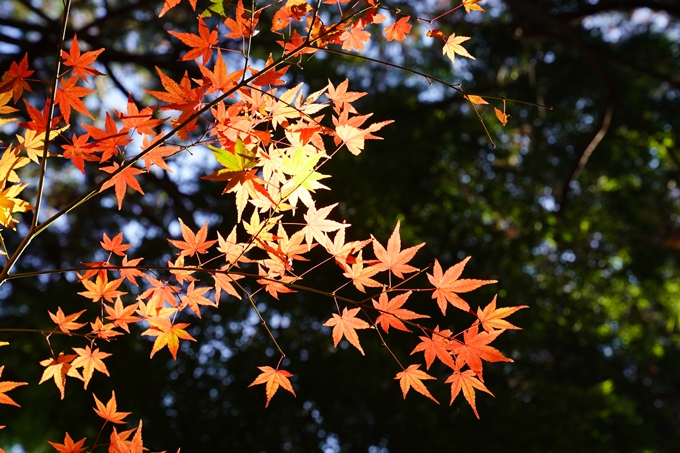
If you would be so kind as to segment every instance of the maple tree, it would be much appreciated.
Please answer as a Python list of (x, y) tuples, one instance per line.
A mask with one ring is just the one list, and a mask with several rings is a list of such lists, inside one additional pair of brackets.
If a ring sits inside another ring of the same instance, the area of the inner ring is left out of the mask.
[[(402, 248), (399, 220), (384, 247), (376, 237), (346, 242), (350, 224), (333, 219), (337, 204), (317, 205), (315, 191), (329, 189), (319, 181), (330, 176), (319, 172), (338, 153), (362, 154), (392, 120), (372, 122), (371, 114), (361, 113), (353, 103), (367, 93), (349, 91), (349, 80), (331, 82), (313, 92), (302, 84), (287, 89), (286, 74), (293, 65), (302, 65), (322, 50), (364, 58), (361, 53), (374, 40), (405, 41), (416, 23), (443, 42), (442, 53), (456, 65), (455, 55), (474, 59), (461, 44), (471, 38), (445, 34), (432, 26), (452, 10), (430, 20), (409, 16), (376, 0), (362, 2), (328, 1), (313, 6), (302, 0), (245, 5), (239, 0), (232, 12), (190, 0), (188, 7), (197, 12), (197, 33), (169, 31), (170, 35), (190, 48), (179, 60), (197, 65), (202, 78), (191, 78), (187, 71), (178, 82), (157, 68), (157, 74), (164, 91), (144, 90), (162, 105), (138, 107), (130, 95), (126, 112), (108, 111), (96, 119), (82, 100), (98, 94), (94, 79), (107, 76), (92, 66), (106, 49), (81, 52), (76, 35), (66, 37), (70, 0), (66, 4), (58, 63), (48, 99), (36, 101), (21, 96), (32, 88), (28, 54), (2, 75), (0, 113), (27, 116), (31, 121), (20, 122), (18, 117), (2, 119), (24, 131), (16, 143), (6, 143), (0, 167), (2, 182), (0, 197), (2, 236), (18, 235), (20, 242), (12, 251), (0, 240), (5, 263), (0, 275), (0, 282), (35, 277), (35, 273), (13, 273), (14, 267), (35, 237), (90, 200), (112, 188), (119, 211), (134, 192), (144, 196), (144, 177), (154, 171), (169, 171), (172, 158), (198, 149), (211, 151), (218, 169), (202, 178), (224, 187), (223, 194), (235, 198), (236, 223), (230, 232), (211, 231), (207, 221), (195, 232), (178, 217), (181, 240), (168, 238), (168, 251), (177, 257), (165, 266), (143, 264), (144, 257), (131, 255), (122, 230), (102, 234), (100, 245), (107, 259), (47, 272), (75, 274), (84, 309), (67, 314), (59, 304), (47, 313), (55, 326), (46, 337), (50, 356), (39, 363), (45, 368), (38, 384), (53, 380), (63, 400), (70, 377), (82, 381), (85, 390), (92, 379), (110, 375), (107, 365), (115, 360), (105, 346), (117, 337), (130, 334), (130, 325), (140, 324), (143, 336), (151, 337), (150, 359), (166, 349), (175, 360), (182, 342), (195, 340), (186, 328), (209, 307), (218, 308), (224, 294), (250, 305), (270, 332), (255, 303), (263, 291), (277, 299), (287, 292), (312, 291), (325, 295), (335, 308), (324, 325), (331, 328), (335, 348), (344, 339), (364, 356), (361, 330), (373, 330), (396, 363), (396, 376), (405, 399), (410, 388), (436, 402), (422, 380), (437, 380), (414, 364), (403, 365), (385, 339), (390, 327), (405, 332), (417, 331), (421, 340), (412, 353), (424, 351), (427, 371), (436, 360), (451, 369), (451, 404), (461, 391), (477, 417), (474, 389), (490, 393), (483, 383), (483, 362), (513, 361), (489, 344), (507, 329), (518, 329), (503, 318), (526, 306), (496, 308), (496, 297), (487, 307), (476, 312), (459, 295), (496, 281), (460, 278), (470, 256), (444, 271), (438, 260), (423, 269), (410, 264), (424, 243)], [(65, 159), (83, 174), (96, 175), (98, 182), (62, 206), (44, 206), (50, 162)], [(430, 317), (405, 307), (415, 292), (431, 292), (443, 316), (449, 304), (474, 318), (467, 328), (455, 332), (419, 322)], [(273, 334), (269, 337), (281, 355), (275, 366), (259, 366), (261, 373), (250, 385), (265, 384), (266, 407), (280, 387), (295, 395), (289, 370), (281, 368), (285, 354)], [(142, 421), (136, 428), (121, 432), (111, 428), (109, 452), (142, 452)], [(331, 291), (303, 285), (320, 267), (342, 273), (347, 282)], [(118, 411), (114, 393), (106, 406), (95, 396), (95, 413), (107, 423), (122, 424), (129, 413)], [(273, 33), (280, 48), (259, 63), (250, 56), (260, 33)], [(63, 443), (50, 442), (57, 451), (82, 451), (104, 445), (97, 439), (88, 448), (65, 432)], [(239, 67), (230, 71), (223, 55), (228, 39), (241, 44)], [(489, 102), (441, 79), (424, 76), (460, 93), (474, 107)], [(83, 341), (69, 351), (54, 349), (52, 337), (64, 334)], [(29, 181), (28, 170), (39, 172), (36, 190), (31, 200), (19, 198)], [(27, 382), (0, 382), (4, 404), (17, 404), (4, 394)], [(476, 1), (465, 1), (458, 6), (468, 13), (484, 12)], [(182, 2), (166, 0), (158, 16), (169, 14)], [(322, 261), (305, 264), (312, 249), (327, 256)], [(352, 286), (368, 298), (352, 299)], [(504, 98), (502, 116), (495, 112), (504, 126), (507, 121)], [(77, 113), (91, 121), (77, 122)], [(229, 33), (218, 33), (220, 22)], [(274, 14), (269, 27), (263, 19)], [(421, 280), (427, 286), (410, 286)]]

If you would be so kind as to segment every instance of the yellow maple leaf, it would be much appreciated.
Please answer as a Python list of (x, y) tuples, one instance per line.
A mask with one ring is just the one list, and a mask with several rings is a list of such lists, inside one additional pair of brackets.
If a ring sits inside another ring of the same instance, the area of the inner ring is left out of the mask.
[[(30, 160), (34, 161), (35, 163), (39, 163), (39, 159), (43, 154), (45, 135), (45, 131), (37, 135), (37, 131), (27, 129), (23, 137), (17, 134), (15, 134), (21, 146), (25, 149)], [(50, 133), (49, 140), (51, 141), (69, 128), (69, 124), (59, 129), (51, 130)]]
[(477, 4), (482, 1), (480, 0), (463, 0), (462, 3), (465, 9), (468, 14), (472, 11), (478, 11), (485, 12), (485, 10), (480, 6)]
[(456, 36), (454, 32), (448, 39), (443, 49), (443, 54), (447, 56), (451, 59), (452, 63), (455, 63), (455, 55), (457, 54), (474, 60), (475, 58), (469, 54), (467, 50), (460, 45), (461, 43), (466, 41), (470, 39), (470, 37), (464, 36)]

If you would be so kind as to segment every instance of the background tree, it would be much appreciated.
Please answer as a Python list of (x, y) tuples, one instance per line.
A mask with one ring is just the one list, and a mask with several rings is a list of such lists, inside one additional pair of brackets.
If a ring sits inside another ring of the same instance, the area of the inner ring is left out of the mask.
[[(144, 434), (158, 450), (175, 444), (188, 451), (231, 446), (235, 449), (274, 451), (344, 450), (403, 451), (456, 446), (471, 450), (483, 437), (487, 451), (597, 451), (642, 450), (675, 451), (678, 443), (677, 342), (677, 157), (673, 154), (677, 135), (677, 7), (665, 2), (508, 2), (481, 4), (490, 14), (481, 16), (450, 14), (451, 31), (473, 38), (466, 47), (477, 59), (452, 73), (468, 92), (510, 97), (555, 106), (552, 112), (509, 105), (510, 123), (502, 130), (488, 105), (479, 107), (498, 146), (492, 149), (471, 109), (458, 93), (444, 91), (403, 72), (334, 55), (305, 67), (304, 78), (324, 85), (328, 70), (350, 77), (357, 90), (375, 89), (376, 95), (363, 98), (360, 105), (379, 119), (394, 118), (399, 125), (359, 158), (346, 155), (332, 161), (333, 199), (346, 200), (340, 208), (358, 236), (389, 237), (395, 218), (403, 218), (402, 238), (405, 243), (428, 242), (429, 253), (449, 265), (470, 254), (469, 272), (500, 280), (500, 299), (532, 307), (517, 314), (514, 322), (527, 329), (506, 339), (516, 363), (490, 370), (484, 376), (497, 398), (478, 398), (483, 426), (463, 408), (434, 407), (423, 399), (398, 400), (396, 387), (379, 372), (389, 361), (376, 345), (363, 345), (371, 361), (330, 351), (329, 332), (321, 327), (329, 309), (301, 295), (265, 308), (269, 321), (310, 369), (299, 376), (296, 404), (274, 404), (265, 412), (243, 388), (269, 343), (241, 305), (225, 305), (218, 316), (206, 318), (193, 334), (200, 344), (181, 353), (165, 370), (149, 366), (145, 347), (125, 364), (132, 371), (144, 369), (146, 382), (127, 382), (121, 369), (97, 391), (121, 388), (120, 407), (149, 415)], [(41, 235), (22, 264), (24, 270), (56, 268), (85, 257), (102, 233), (135, 222), (148, 233), (140, 256), (167, 246), (159, 235), (155, 244), (147, 239), (170, 219), (211, 212), (218, 201), (214, 186), (149, 174), (159, 189), (155, 204), (141, 198), (113, 213), (110, 202), (89, 203), (86, 216), (74, 214), (58, 231)], [(178, 80), (185, 68), (177, 63), (182, 47), (151, 20), (158, 5), (111, 2), (98, 9), (85, 2), (75, 4), (83, 22), (74, 26), (80, 41), (91, 49), (106, 48), (103, 71), (116, 75), (124, 93), (152, 75), (151, 61)], [(3, 43), (14, 46), (5, 61), (14, 61), (28, 50), (32, 58), (45, 55), (36, 77), (48, 79), (53, 56), (45, 42), (56, 42), (55, 19), (49, 19), (47, 5), (13, 3), (2, 13)], [(22, 405), (36, 407), (31, 400), (55, 402), (39, 412), (22, 412), (12, 431), (21, 437), (3, 439), (3, 446), (19, 442), (32, 449), (31, 439), (57, 440), (69, 426), (64, 413), (83, 418), (92, 416), (88, 404), (71, 397), (59, 405), (52, 388), (22, 393)], [(16, 281), (9, 290), (3, 285), (3, 326), (45, 324), (44, 289), (49, 283), (49, 298), (72, 298), (72, 283), (51, 276), (40, 283)], [(451, 77), (451, 67), (431, 41), (414, 39), (399, 49), (385, 45), (374, 49), (375, 54), (435, 76)], [(21, 335), (21, 355), (3, 349), (3, 363), (23, 380), (40, 373), (43, 339)], [(192, 27), (192, 15), (179, 9), (163, 18), (176, 30)], [(391, 5), (427, 18), (422, 2), (395, 2)], [(77, 185), (64, 173), (59, 196), (71, 198)], [(138, 392), (160, 381), (165, 387), (161, 395)], [(493, 293), (481, 291), (472, 304), (486, 303)], [(451, 426), (449, 437), (434, 433)], [(2, 421), (15, 416), (2, 408)], [(130, 350), (131, 346), (119, 342), (112, 347)], [(312, 360), (333, 354), (333, 360)]]

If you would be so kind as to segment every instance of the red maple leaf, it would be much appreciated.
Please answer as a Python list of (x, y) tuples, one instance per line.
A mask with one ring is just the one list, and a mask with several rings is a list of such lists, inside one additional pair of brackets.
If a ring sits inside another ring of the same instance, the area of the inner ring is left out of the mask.
[(119, 154), (120, 147), (124, 147), (132, 141), (128, 137), (129, 129), (124, 126), (119, 130), (108, 112), (106, 112), (105, 127), (105, 131), (92, 125), (81, 124), (95, 141), (90, 145), (93, 152), (103, 152), (99, 162), (105, 162), (111, 157)]
[(388, 241), (386, 250), (376, 239), (373, 243), (374, 255), (381, 261), (374, 266), (380, 271), (389, 270), (396, 276), (403, 279), (403, 273), (410, 273), (419, 270), (412, 266), (406, 264), (412, 259), (417, 251), (426, 244), (424, 242), (418, 245), (406, 249), (401, 251), (400, 226), (400, 222), (398, 221), (392, 234)]
[(407, 23), (411, 17), (408, 16), (403, 17), (393, 24), (385, 28), (386, 37), (388, 42), (394, 40), (400, 41), (404, 40), (406, 36), (410, 31), (412, 26)]
[(168, 118), (155, 119), (153, 118), (154, 106), (148, 106), (139, 111), (133, 100), (131, 95), (128, 96), (127, 113), (123, 113), (115, 110), (116, 114), (121, 120), (126, 129), (134, 130), (139, 134), (156, 135), (156, 132), (152, 128), (160, 125)]
[(94, 118), (89, 112), (80, 98), (97, 91), (74, 85), (78, 82), (78, 77), (72, 77), (68, 79), (62, 79), (61, 86), (57, 89), (57, 93), (55, 99), (55, 104), (60, 105), (60, 109), (66, 123), (69, 124), (70, 120), (70, 112), (72, 108), (94, 120)]
[(218, 91), (225, 93), (237, 85), (237, 80), (241, 78), (243, 74), (243, 70), (241, 69), (229, 73), (220, 49), (219, 48), (216, 60), (213, 66), (213, 71), (211, 71), (203, 65), (199, 64), (199, 68), (203, 76), (203, 83), (209, 83), (209, 86), (206, 91), (206, 94), (210, 94)]
[(266, 384), (266, 393), (267, 399), (265, 407), (267, 407), (272, 397), (277, 391), (280, 386), (296, 396), (291, 383), (288, 378), (293, 376), (293, 374), (285, 370), (278, 370), (268, 366), (258, 367), (262, 373), (248, 386), (250, 387), (261, 384)]
[(432, 275), (427, 274), (429, 281), (435, 288), (432, 298), (437, 300), (438, 305), (444, 315), (446, 315), (447, 301), (455, 307), (473, 314), (468, 303), (459, 297), (457, 293), (462, 293), (469, 292), (487, 284), (498, 283), (494, 280), (459, 279), (466, 264), (470, 258), (469, 256), (462, 261), (453, 266), (443, 273), (439, 263), (436, 259)]
[(62, 58), (64, 58), (64, 65), (73, 67), (73, 72), (80, 78), (87, 81), (87, 74), (95, 76), (105, 75), (90, 66), (105, 49), (104, 48), (98, 49), (100, 50), (89, 51), (81, 55), (79, 44), (77, 40), (77, 35), (74, 34), (74, 37), (70, 47), (70, 53), (62, 49)]
[(183, 56), (180, 61), (196, 60), (201, 56), (203, 64), (207, 64), (212, 55), (212, 47), (218, 44), (218, 35), (217, 28), (211, 32), (201, 17), (198, 17), (198, 27), (199, 35), (188, 33), (183, 33), (172, 31), (168, 31), (168, 33), (178, 38), (185, 44), (193, 48)]
[(404, 324), (401, 320), (407, 320), (423, 318), (429, 318), (429, 316), (420, 314), (407, 309), (401, 308), (412, 292), (408, 291), (406, 293), (399, 295), (388, 301), (388, 297), (386, 293), (381, 293), (378, 302), (372, 301), (375, 308), (381, 311), (381, 313), (376, 320), (376, 324), (381, 326), (387, 334), (390, 326), (402, 331), (411, 332)]
[[(118, 209), (122, 209), (122, 202), (125, 195), (126, 189), (128, 186), (142, 194), (144, 193), (134, 176), (145, 172), (144, 171), (131, 166), (126, 168), (112, 177), (101, 186), (100, 192), (109, 188), (110, 187), (115, 186), (115, 192), (118, 203)], [(106, 167), (102, 167), (101, 170), (106, 172), (112, 174), (118, 171), (120, 167), (117, 162), (113, 162), (112, 166)]]
[(62, 145), (63, 153), (63, 158), (71, 159), (73, 164), (84, 174), (84, 161), (98, 161), (100, 160), (99, 156), (94, 155), (94, 151), (88, 142), (89, 134), (85, 134), (78, 136), (74, 134), (72, 137), (73, 144), (68, 144)]
[(20, 98), (24, 89), (29, 92), (33, 92), (26, 81), (26, 79), (35, 71), (28, 69), (27, 53), (26, 53), (20, 63), (12, 62), (9, 69), (3, 75), (2, 80), (0, 83), (0, 93), (3, 93), (11, 91), (13, 96), (13, 102), (16, 104)]
[[(19, 126), (27, 129), (34, 130), (38, 133), (45, 133), (47, 129), (47, 122), (49, 114), (49, 104), (47, 100), (42, 113), (37, 109), (31, 105), (24, 99), (25, 104), (27, 108), (27, 111), (31, 119), (31, 122), (20, 123)], [(50, 130), (54, 129), (61, 118), (61, 115), (56, 117), (53, 117), (50, 126)]]

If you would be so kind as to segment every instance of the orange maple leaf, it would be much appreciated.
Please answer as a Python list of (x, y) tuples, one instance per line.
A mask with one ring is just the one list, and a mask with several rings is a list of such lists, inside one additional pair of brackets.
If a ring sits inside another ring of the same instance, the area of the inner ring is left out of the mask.
[(112, 239), (110, 239), (106, 233), (103, 233), (103, 241), (100, 241), (101, 247), (105, 250), (113, 253), (120, 256), (125, 256), (125, 250), (131, 247), (131, 244), (122, 244), (123, 236), (122, 232), (121, 232)]
[(407, 23), (411, 17), (406, 16), (401, 18), (393, 24), (385, 28), (386, 37), (388, 42), (394, 40), (400, 41), (404, 40), (406, 36), (410, 31), (412, 26)]
[(62, 58), (64, 58), (64, 65), (73, 67), (73, 72), (80, 78), (87, 81), (87, 74), (95, 76), (105, 75), (90, 66), (105, 49), (103, 48), (96, 50), (87, 52), (81, 55), (79, 44), (77, 40), (77, 35), (74, 34), (74, 37), (70, 47), (70, 53), (62, 49)]
[(105, 119), (105, 131), (93, 125), (81, 124), (82, 127), (86, 129), (88, 134), (96, 141), (90, 144), (91, 152), (103, 152), (99, 162), (105, 162), (113, 156), (117, 156), (120, 152), (120, 148), (127, 146), (131, 141), (128, 137), (129, 130), (125, 126), (119, 130), (115, 122), (108, 112), (106, 112)]
[(430, 393), (426, 387), (422, 382), (422, 380), (437, 380), (433, 377), (419, 369), (420, 364), (411, 364), (408, 368), (401, 372), (397, 373), (395, 380), (399, 378), (404, 400), (406, 395), (411, 387), (419, 393), (429, 398), (438, 404), (439, 403)]
[(188, 33), (183, 33), (172, 31), (167, 32), (174, 36), (193, 49), (186, 53), (179, 61), (197, 60), (200, 56), (204, 65), (208, 63), (212, 55), (212, 46), (218, 45), (218, 34), (217, 30), (210, 31), (203, 19), (198, 17), (198, 29), (199, 35)]
[(116, 325), (112, 323), (103, 324), (102, 319), (98, 317), (95, 322), (90, 324), (92, 329), (92, 333), (96, 338), (100, 338), (109, 341), (111, 337), (122, 335), (124, 334), (115, 330)]
[(96, 303), (102, 298), (109, 302), (113, 303), (113, 298), (127, 294), (127, 292), (119, 291), (116, 289), (119, 287), (123, 280), (122, 278), (114, 280), (110, 282), (108, 280), (108, 276), (106, 272), (102, 272), (97, 274), (95, 282), (88, 280), (81, 280), (81, 283), (86, 287), (87, 291), (77, 293), (91, 300)]
[(289, 378), (294, 375), (286, 370), (278, 370), (268, 366), (258, 367), (258, 369), (262, 372), (248, 387), (261, 384), (266, 384), (266, 395), (267, 399), (265, 407), (267, 407), (274, 394), (278, 391), (279, 386), (296, 396)]
[(459, 279), (466, 264), (471, 257), (466, 257), (464, 260), (451, 267), (444, 273), (437, 259), (435, 262), (433, 275), (427, 274), (429, 281), (435, 288), (432, 298), (437, 300), (438, 305), (444, 315), (446, 315), (447, 301), (457, 308), (470, 312), (470, 308), (468, 303), (459, 297), (457, 293), (466, 293), (488, 284), (497, 283), (495, 280)]
[(155, 131), (151, 128), (161, 125), (167, 118), (161, 118), (157, 119), (153, 118), (155, 106), (148, 106), (139, 111), (131, 95), (129, 94), (126, 113), (119, 112), (118, 110), (114, 110), (126, 128), (130, 130), (134, 130), (141, 135), (156, 135)]
[(40, 362), (42, 366), (46, 367), (38, 384), (41, 384), (50, 378), (53, 378), (55, 383), (61, 394), (61, 399), (64, 399), (66, 376), (76, 377), (81, 380), (83, 379), (75, 367), (70, 362), (78, 356), (75, 354), (66, 355), (61, 351), (56, 359), (52, 358), (47, 359)]
[(179, 220), (181, 230), (184, 241), (168, 239), (171, 244), (180, 249), (178, 255), (191, 257), (195, 254), (205, 254), (211, 246), (217, 242), (217, 240), (206, 241), (207, 235), (207, 223), (206, 221), (196, 234), (191, 231), (183, 222), (180, 217)]
[(86, 325), (86, 323), (76, 323), (75, 320), (87, 310), (82, 310), (76, 313), (66, 316), (59, 306), (56, 315), (48, 311), (48, 313), (53, 321), (60, 329), (63, 332), (70, 335), (70, 330), (76, 330)]
[(128, 261), (127, 256), (124, 256), (121, 265), (124, 266), (128, 266), (131, 268), (123, 269), (124, 268), (119, 269), (120, 274), (121, 278), (127, 279), (136, 286), (138, 286), (137, 282), (135, 277), (143, 277), (146, 275), (138, 269), (135, 269), (134, 266), (137, 266), (144, 258), (139, 258), (133, 259)]
[(64, 439), (64, 444), (48, 441), (49, 444), (53, 447), (60, 453), (80, 453), (86, 450), (87, 448), (83, 446), (86, 438), (84, 438), (75, 443), (73, 440), (67, 432)]
[[(130, 166), (120, 172), (104, 183), (100, 189), (100, 192), (114, 186), (119, 211), (121, 209), (126, 190), (128, 186), (142, 194), (144, 193), (138, 182), (134, 176), (145, 172), (143, 170)], [(101, 170), (111, 174), (115, 173), (120, 167), (117, 162), (113, 162), (112, 166), (104, 167), (100, 167)]]
[(227, 18), (224, 23), (230, 32), (224, 35), (227, 37), (236, 39), (241, 38), (248, 38), (253, 35), (255, 26), (257, 25), (261, 11), (257, 10), (251, 19), (251, 11), (246, 11), (243, 5), (242, 0), (238, 0), (235, 12), (235, 19)]
[(370, 33), (362, 29), (361, 25), (357, 23), (348, 30), (344, 31), (340, 37), (340, 39), (342, 42), (342, 48), (348, 51), (357, 50), (357, 51), (365, 49), (364, 43), (370, 39)]
[(95, 155), (90, 142), (88, 144), (89, 134), (85, 134), (78, 136), (74, 134), (72, 137), (73, 144), (68, 144), (62, 145), (63, 153), (63, 157), (67, 159), (71, 159), (72, 163), (84, 174), (84, 161), (100, 161), (100, 157)]
[(494, 111), (497, 118), (501, 123), (504, 127), (507, 123), (509, 117), (505, 112), (498, 109), (499, 108), (494, 107)]
[(426, 362), (426, 369), (429, 369), (435, 358), (437, 358), (443, 363), (451, 368), (455, 368), (455, 363), (450, 353), (452, 346), (452, 341), (448, 339), (453, 333), (448, 329), (440, 331), (438, 325), (432, 333), (432, 337), (424, 336), (420, 336), (421, 342), (414, 349), (410, 355), (423, 350)]
[(332, 336), (336, 348), (343, 336), (364, 355), (365, 354), (360, 344), (356, 329), (366, 329), (371, 327), (367, 322), (355, 317), (361, 308), (349, 309), (343, 308), (342, 316), (333, 313), (333, 317), (324, 323), (324, 326), (333, 327)]
[(476, 324), (464, 332), (464, 343), (457, 342), (453, 344), (452, 352), (457, 355), (456, 362), (456, 368), (460, 368), (466, 363), (477, 376), (482, 376), (482, 360), (493, 362), (513, 362), (513, 360), (504, 356), (499, 350), (487, 345), (494, 340), (503, 332), (502, 330), (478, 333), (478, 324)]
[(86, 87), (75, 86), (79, 78), (75, 76), (68, 79), (61, 79), (61, 87), (58, 87), (55, 99), (55, 104), (60, 105), (60, 109), (66, 123), (69, 124), (71, 108), (87, 116), (93, 120), (95, 119), (89, 112), (86, 106), (80, 98), (96, 92), (97, 91), (85, 88)]
[(345, 271), (342, 275), (351, 279), (354, 286), (361, 292), (365, 292), (364, 286), (373, 287), (379, 287), (383, 285), (370, 277), (374, 276), (379, 270), (374, 266), (364, 267), (364, 262), (362, 258), (362, 252), (361, 250), (354, 260), (354, 263), (350, 266), (344, 266)]
[[(14, 389), (14, 388), (29, 384), (26, 382), (0, 381), (0, 404), (5, 404), (20, 407), (15, 401), (5, 394), (7, 392)], [(0, 366), (0, 376), (1, 376), (5, 366)]]
[(121, 424), (125, 423), (124, 418), (132, 412), (117, 412), (117, 404), (114, 391), (112, 391), (112, 395), (106, 406), (93, 394), (97, 408), (93, 408), (96, 414), (108, 422), (116, 424)]
[(390, 326), (402, 331), (411, 332), (401, 320), (407, 320), (423, 318), (429, 318), (429, 316), (420, 314), (406, 309), (401, 308), (412, 292), (408, 292), (397, 296), (388, 301), (388, 297), (386, 293), (381, 293), (378, 302), (372, 301), (375, 308), (381, 311), (381, 313), (376, 320), (376, 324), (380, 325), (387, 334)]
[(191, 282), (187, 290), (186, 295), (181, 296), (181, 301), (180, 310), (187, 306), (200, 318), (201, 317), (200, 312), (199, 305), (206, 305), (216, 307), (217, 305), (202, 295), (212, 288), (208, 287), (204, 287), (194, 288), (194, 282)]
[[(181, 1), (182, 0), (165, 0), (165, 2), (163, 8), (160, 12), (158, 18), (162, 17), (166, 12), (178, 5)], [(198, 0), (189, 0), (189, 2), (195, 12), (197, 1)]]
[(337, 206), (337, 203), (317, 210), (314, 205), (309, 207), (307, 213), (303, 215), (306, 225), (301, 231), (305, 233), (305, 239), (308, 245), (308, 249), (311, 248), (314, 239), (319, 243), (325, 242), (325, 232), (330, 232), (349, 227), (350, 225), (331, 220), (326, 219), (332, 209)]
[(467, 370), (461, 373), (460, 370), (456, 370), (444, 383), (451, 383), (451, 398), (450, 405), (451, 405), (459, 393), (461, 389), (465, 398), (472, 408), (477, 418), (479, 419), (479, 415), (476, 408), (474, 388), (485, 392), (493, 396), (493, 395), (484, 385), (481, 381), (479, 381), (472, 370)]
[(16, 62), (12, 62), (9, 69), (3, 75), (2, 80), (0, 83), (0, 93), (3, 93), (11, 91), (13, 96), (13, 102), (16, 104), (20, 98), (24, 89), (29, 92), (33, 92), (26, 81), (26, 79), (35, 71), (28, 68), (27, 52), (18, 65)]
[(209, 83), (209, 86), (205, 94), (210, 94), (219, 91), (223, 93), (228, 91), (237, 85), (237, 81), (242, 77), (244, 70), (237, 70), (230, 73), (228, 71), (220, 49), (218, 49), (217, 57), (213, 67), (213, 71), (211, 71), (203, 65), (199, 65), (199, 68), (203, 76), (203, 83)]
[(374, 266), (380, 271), (389, 270), (396, 276), (403, 279), (403, 273), (410, 273), (419, 270), (412, 266), (406, 264), (412, 259), (417, 251), (426, 244), (425, 242), (401, 251), (400, 226), (400, 222), (398, 221), (393, 232), (388, 241), (387, 250), (375, 239), (373, 245), (374, 254), (380, 262)]
[(86, 389), (95, 369), (108, 376), (109, 376), (108, 370), (102, 360), (112, 355), (109, 353), (101, 352), (98, 348), (93, 351), (88, 344), (85, 349), (81, 348), (72, 348), (79, 355), (72, 363), (73, 368), (83, 368), (84, 389)]
[(491, 332), (495, 329), (499, 329), (504, 330), (508, 329), (515, 330), (522, 330), (520, 328), (503, 319), (521, 309), (530, 307), (526, 305), (519, 306), (505, 307), (496, 309), (496, 305), (497, 295), (493, 299), (482, 311), (481, 307), (478, 307), (477, 312), (477, 316), (483, 327), (487, 332)]
[(124, 307), (120, 298), (118, 296), (113, 308), (107, 305), (104, 306), (108, 315), (106, 319), (112, 320), (115, 327), (120, 327), (128, 333), (130, 333), (128, 324), (141, 321), (141, 318), (132, 315), (137, 308), (139, 304), (137, 303)]
[(150, 356), (152, 359), (153, 355), (165, 346), (167, 346), (174, 359), (176, 360), (176, 356), (179, 345), (179, 339), (197, 341), (183, 329), (189, 325), (188, 323), (178, 323), (173, 325), (169, 318), (152, 317), (147, 320), (151, 327), (141, 334), (144, 335), (156, 337)]

